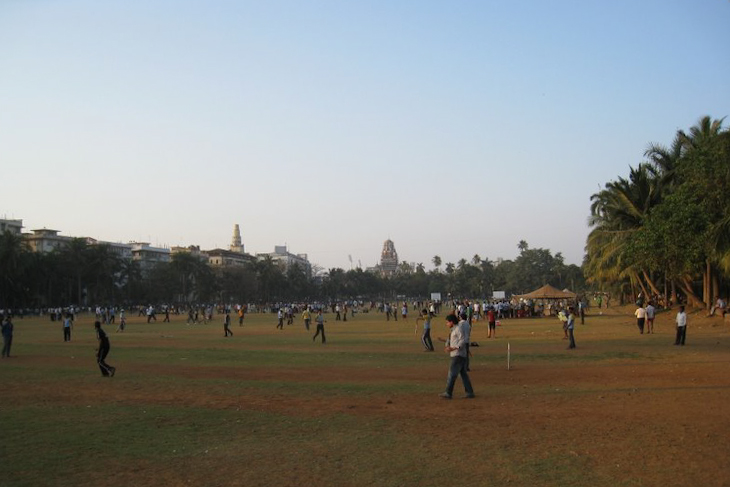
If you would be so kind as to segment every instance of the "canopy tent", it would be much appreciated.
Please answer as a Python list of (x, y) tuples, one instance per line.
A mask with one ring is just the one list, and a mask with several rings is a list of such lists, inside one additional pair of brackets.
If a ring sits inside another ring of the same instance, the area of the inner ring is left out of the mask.
[(562, 291), (548, 284), (536, 290), (526, 294), (513, 296), (515, 297), (525, 299), (576, 299), (576, 294), (569, 291)]

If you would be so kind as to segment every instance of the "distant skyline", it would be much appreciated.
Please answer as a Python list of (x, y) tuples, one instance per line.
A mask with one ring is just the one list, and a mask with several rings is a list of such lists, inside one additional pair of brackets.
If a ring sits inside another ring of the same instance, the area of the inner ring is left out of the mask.
[(692, 127), (705, 114), (717, 119), (730, 115), (730, 58), (727, 53), (730, 2), (724, 0), (615, 2), (373, 1), (138, 1), (41, 1), (0, 3), (0, 167), (5, 176), (0, 195), (0, 215), (23, 220), (26, 231), (47, 226), (70, 236), (86, 236), (114, 242), (143, 241), (162, 246), (229, 247), (234, 225), (239, 223), (246, 252), (270, 252), (279, 244), (325, 268), (376, 264), (385, 239), (393, 240), (400, 259), (434, 268), (430, 259), (439, 254), (444, 264), (464, 258), (515, 259), (519, 240), (564, 255), (567, 264), (582, 264), (591, 195), (644, 160), (643, 153), (650, 143), (670, 144), (677, 130)]

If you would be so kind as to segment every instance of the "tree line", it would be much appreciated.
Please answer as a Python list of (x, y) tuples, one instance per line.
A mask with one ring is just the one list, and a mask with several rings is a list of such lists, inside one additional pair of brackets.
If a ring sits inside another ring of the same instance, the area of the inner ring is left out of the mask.
[(716, 296), (726, 294), (728, 273), (730, 269), (730, 132), (722, 126), (724, 119), (714, 120), (706, 115), (687, 131), (677, 130), (671, 145), (649, 144), (644, 154), (646, 160), (630, 168), (629, 175), (607, 183), (604, 188), (591, 197), (590, 232), (587, 241), (584, 269), (588, 282), (623, 295), (661, 296), (668, 301), (682, 299), (695, 306), (710, 306)]
[(566, 265), (560, 252), (554, 255), (547, 249), (532, 249), (522, 240), (518, 246), (520, 253), (516, 259), (492, 261), (475, 256), (442, 266), (441, 258), (435, 255), (432, 261), (435, 268), (427, 272), (423, 263), (412, 265), (403, 261), (393, 277), (356, 269), (331, 268), (326, 272), (311, 276), (296, 264), (284, 269), (269, 257), (241, 266), (215, 267), (189, 253), (174, 253), (169, 262), (162, 262), (143, 272), (138, 261), (121, 258), (106, 244), (90, 244), (84, 239), (72, 239), (68, 246), (49, 253), (32, 252), (20, 235), (6, 232), (0, 235), (0, 308), (26, 308), (74, 305), (126, 305), (152, 303), (194, 303), (231, 302), (242, 303), (346, 300), (351, 299), (394, 300), (400, 297), (427, 298), (433, 293), (441, 293), (443, 297), (491, 298), (493, 291), (505, 291), (508, 295), (528, 292), (547, 283), (563, 288), (579, 291), (584, 289), (585, 283), (580, 266)]

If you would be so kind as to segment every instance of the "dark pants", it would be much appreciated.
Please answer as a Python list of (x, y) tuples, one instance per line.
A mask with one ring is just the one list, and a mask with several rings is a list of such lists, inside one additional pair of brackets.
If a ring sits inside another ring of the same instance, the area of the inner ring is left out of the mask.
[(641, 334), (645, 333), (644, 332), (644, 330), (645, 318), (637, 318), (637, 325), (639, 329)]
[(71, 341), (71, 331), (70, 327), (65, 327), (63, 328), (64, 338), (64, 342), (69, 341)]
[(307, 331), (308, 330), (309, 330), (311, 319), (305, 319), (304, 322)]
[(224, 336), (233, 336), (233, 334), (229, 327), (229, 325), (228, 323), (224, 323)]
[(3, 336), (3, 342), (2, 357), (10, 357), (10, 351), (12, 343), (12, 336)]
[(685, 345), (686, 333), (686, 326), (680, 327), (678, 325), (676, 335), (675, 345)]
[(280, 318), (276, 327), (283, 330), (283, 318)]
[(105, 362), (105, 359), (108, 354), (110, 350), (110, 346), (102, 346), (97, 353), (97, 361), (100, 369), (103, 376), (109, 376), (113, 368)]
[(569, 349), (576, 348), (576, 346), (574, 338), (574, 330), (573, 328), (569, 328), (568, 330), (569, 338)]
[(434, 351), (434, 348), (430, 334), (430, 329), (424, 329), (424, 331), (422, 337), (422, 342), (427, 351)]
[(456, 356), (451, 358), (451, 362), (447, 378), (446, 393), (450, 396), (452, 395), (457, 376), (460, 376), (467, 394), (474, 394), (471, 382), (467, 372), (466, 361), (466, 357)]
[(313, 337), (313, 341), (315, 340), (317, 336), (321, 334), (322, 339), (322, 343), (326, 343), (326, 339), (325, 335), (324, 326), (321, 324), (317, 324), (316, 331), (315, 335)]

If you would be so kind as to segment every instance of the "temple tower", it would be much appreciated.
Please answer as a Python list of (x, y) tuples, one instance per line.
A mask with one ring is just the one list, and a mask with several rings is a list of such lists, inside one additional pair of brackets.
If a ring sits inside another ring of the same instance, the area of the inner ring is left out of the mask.
[(235, 224), (233, 233), (232, 242), (230, 247), (230, 251), (238, 253), (244, 253), (244, 248), (241, 237), (239, 225)]
[(392, 275), (397, 271), (398, 265), (398, 257), (393, 241), (389, 239), (384, 242), (383, 249), (381, 253), (380, 270), (385, 275)]

